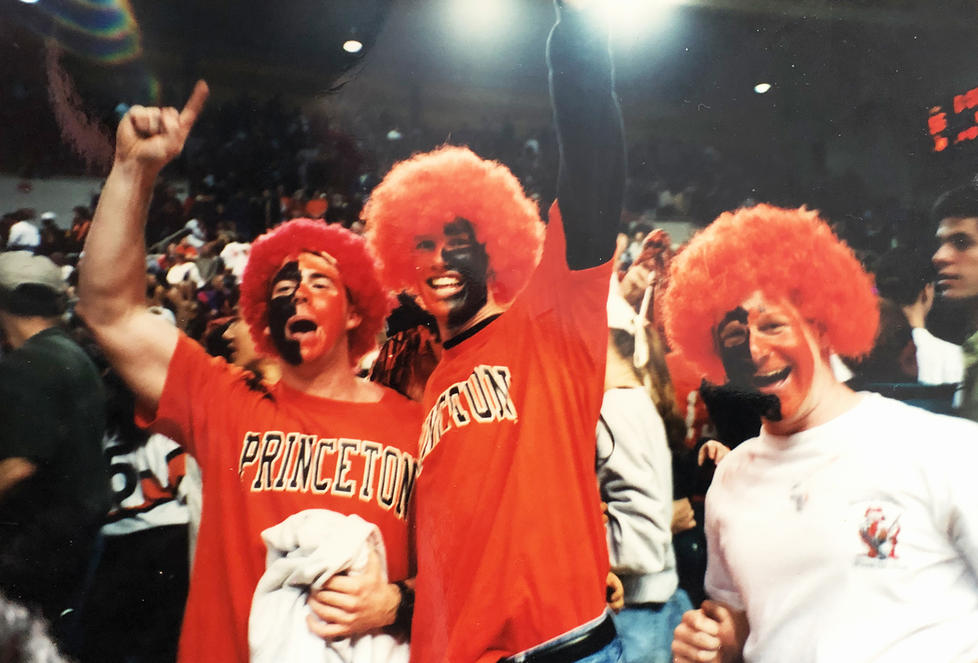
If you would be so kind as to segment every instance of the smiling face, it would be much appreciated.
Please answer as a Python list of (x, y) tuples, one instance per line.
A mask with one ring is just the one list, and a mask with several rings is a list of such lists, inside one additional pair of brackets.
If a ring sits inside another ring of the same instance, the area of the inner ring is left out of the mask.
[(484, 245), (477, 242), (471, 225), (466, 219), (458, 219), (445, 225), (442, 235), (417, 237), (415, 243), (414, 262), (418, 280), (416, 287), (425, 307), (442, 325), (452, 328), (461, 327), (484, 307), (488, 300), (488, 257)]
[(789, 425), (805, 418), (818, 403), (828, 368), (823, 360), (817, 338), (811, 326), (805, 322), (795, 307), (786, 302), (770, 302), (757, 292), (723, 317), (716, 330), (718, 351), (731, 384), (744, 389), (776, 397), (781, 406), (779, 416), (764, 415), (767, 420), (784, 422)]
[(932, 260), (938, 272), (937, 281), (937, 290), (944, 298), (956, 300), (978, 298), (978, 218), (973, 217), (965, 218), (952, 217), (943, 219), (938, 227), (937, 236), (940, 246), (933, 256)]
[(327, 254), (304, 252), (285, 260), (273, 279), (268, 305), (268, 332), (282, 359), (294, 366), (315, 360), (330, 352), (346, 337), (346, 333), (360, 322), (359, 316), (351, 307), (335, 260)]

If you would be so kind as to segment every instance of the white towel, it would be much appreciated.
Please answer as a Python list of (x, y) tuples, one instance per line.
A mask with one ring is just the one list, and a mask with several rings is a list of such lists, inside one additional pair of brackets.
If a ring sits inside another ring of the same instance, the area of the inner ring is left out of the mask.
[(249, 620), (249, 643), (252, 663), (288, 663), (293, 661), (305, 663), (407, 663), (409, 656), (408, 644), (379, 631), (327, 642), (308, 630), (306, 618), (311, 612), (306, 602), (311, 590), (319, 590), (334, 574), (346, 572), (356, 574), (366, 567), (371, 547), (379, 553), (386, 581), (386, 554), (381, 534), (376, 526), (355, 515), (349, 516), (323, 509), (310, 509), (295, 514), (261, 533), (267, 548), (266, 570), (256, 587)]

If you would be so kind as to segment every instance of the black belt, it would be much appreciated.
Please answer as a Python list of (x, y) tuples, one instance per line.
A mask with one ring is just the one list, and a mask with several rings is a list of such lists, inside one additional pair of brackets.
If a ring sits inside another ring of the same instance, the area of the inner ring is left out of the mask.
[(513, 657), (500, 659), (500, 663), (510, 663), (518, 660), (527, 663), (565, 663), (581, 659), (600, 651), (614, 640), (617, 634), (611, 615), (606, 615), (602, 621), (590, 629), (569, 640), (563, 641), (550, 646), (544, 646), (522, 655), (521, 658)]

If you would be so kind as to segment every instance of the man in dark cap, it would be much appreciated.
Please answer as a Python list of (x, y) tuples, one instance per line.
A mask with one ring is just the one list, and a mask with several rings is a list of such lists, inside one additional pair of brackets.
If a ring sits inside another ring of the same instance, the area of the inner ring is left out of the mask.
[(67, 306), (66, 286), (57, 267), (47, 258), (18, 251), (0, 254), (0, 326), (7, 351), (0, 361), (0, 590), (11, 599), (37, 609), (53, 623), (56, 635), (63, 627), (62, 613), (76, 606), (101, 521), (108, 507), (108, 477), (101, 450), (105, 405), (102, 381), (94, 364), (61, 327), (60, 320)]

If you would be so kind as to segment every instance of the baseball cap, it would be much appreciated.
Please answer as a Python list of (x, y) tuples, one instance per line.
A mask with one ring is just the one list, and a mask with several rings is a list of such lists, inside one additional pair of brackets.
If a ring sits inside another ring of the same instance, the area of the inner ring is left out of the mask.
[(37, 285), (45, 287), (57, 294), (62, 294), (67, 290), (67, 286), (61, 274), (61, 270), (47, 257), (35, 255), (27, 251), (9, 251), (0, 253), (0, 289), (12, 291), (23, 285)]

